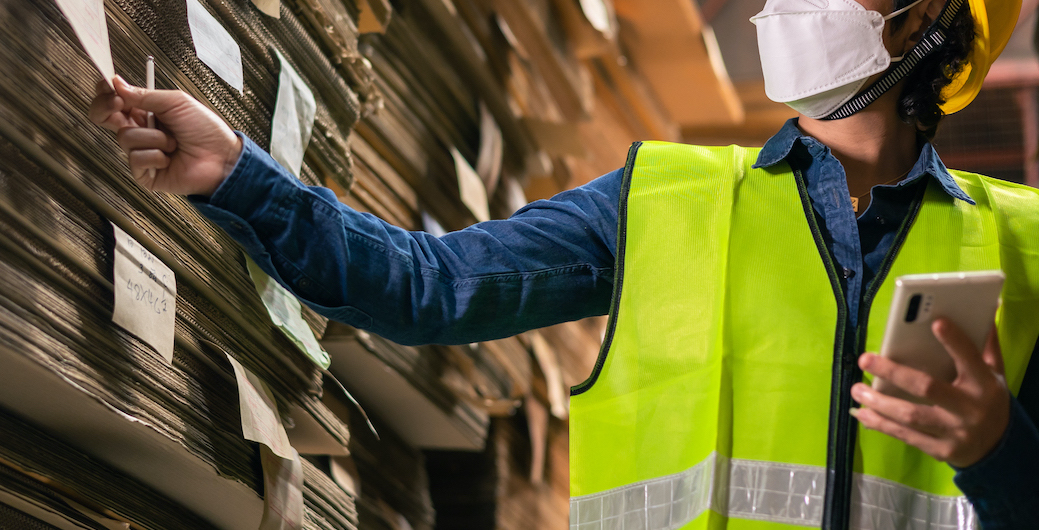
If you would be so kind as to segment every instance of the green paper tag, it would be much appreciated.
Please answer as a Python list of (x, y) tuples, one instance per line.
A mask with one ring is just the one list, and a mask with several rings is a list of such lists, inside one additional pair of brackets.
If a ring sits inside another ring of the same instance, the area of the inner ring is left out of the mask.
[(246, 256), (249, 272), (257, 291), (265, 305), (274, 324), (318, 365), (327, 370), (330, 364), (330, 358), (328, 354), (321, 346), (311, 329), (302, 316), (302, 307), (298, 299), (269, 276), (252, 260)]

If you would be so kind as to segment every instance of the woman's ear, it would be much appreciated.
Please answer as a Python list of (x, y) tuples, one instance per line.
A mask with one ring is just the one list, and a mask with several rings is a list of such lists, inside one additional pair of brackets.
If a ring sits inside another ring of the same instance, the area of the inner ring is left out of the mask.
[(925, 0), (922, 4), (926, 5), (925, 12), (926, 17), (933, 21), (937, 20), (948, 0)]
[(906, 28), (913, 28), (907, 40), (905, 49), (907, 50), (916, 45), (930, 26), (937, 20), (948, 0), (925, 0), (908, 12), (909, 18), (906, 24)]

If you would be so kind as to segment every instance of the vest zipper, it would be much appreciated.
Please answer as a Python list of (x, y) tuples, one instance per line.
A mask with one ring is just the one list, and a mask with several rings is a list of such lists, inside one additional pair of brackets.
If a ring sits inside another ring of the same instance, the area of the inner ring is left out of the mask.
[[(911, 227), (914, 223), (919, 213), (928, 184), (924, 181), (919, 190), (906, 216), (898, 230), (895, 238), (874, 278), (869, 283), (860, 304), (859, 313), (860, 317), (856, 329), (855, 352), (865, 352), (868, 330), (868, 322), (873, 300), (886, 279), (900, 250), (905, 242)], [(859, 380), (862, 376), (861, 370), (857, 368), (857, 361), (856, 368)]]
[(822, 528), (826, 530), (847, 530), (850, 526), (851, 497), (854, 472), (854, 459), (857, 430), (857, 421), (848, 412), (854, 403), (850, 395), (851, 386), (862, 380), (862, 373), (857, 364), (859, 353), (864, 351), (867, 336), (869, 312), (874, 298), (887, 276), (919, 212), (927, 185), (922, 185), (876, 275), (870, 282), (862, 299), (853, 342), (846, 340), (847, 306), (837, 275), (837, 269), (826, 247), (816, 218), (802, 173), (795, 169), (794, 174), (810, 228), (829, 275), (838, 303), (838, 330), (836, 335), (828, 437), (826, 482)]
[(835, 264), (827, 248), (810, 199), (802, 172), (794, 169), (795, 179), (806, 217), (819, 253), (824, 263), (836, 299), (838, 316), (834, 347), (829, 418), (828, 422), (827, 461), (826, 479), (822, 528), (826, 530), (846, 530), (848, 526), (852, 471), (854, 439), (853, 419), (847, 412), (850, 408), (851, 373), (847, 370), (846, 353), (849, 349), (846, 343), (847, 305)]
[(868, 327), (868, 321), (873, 299), (883, 284), (896, 258), (908, 235), (910, 229), (917, 217), (923, 201), (923, 196), (927, 187), (926, 181), (920, 188), (902, 224), (899, 228), (895, 238), (878, 271), (867, 287), (860, 306), (860, 317), (856, 331), (856, 350), (865, 351)]

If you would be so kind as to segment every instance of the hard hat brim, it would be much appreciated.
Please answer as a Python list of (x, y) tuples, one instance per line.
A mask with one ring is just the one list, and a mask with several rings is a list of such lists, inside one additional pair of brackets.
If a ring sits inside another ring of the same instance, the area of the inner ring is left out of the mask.
[(975, 22), (976, 34), (971, 53), (967, 64), (944, 91), (945, 102), (941, 107), (945, 114), (955, 113), (969, 105), (977, 96), (992, 65), (1008, 43), (1020, 15), (1022, 0), (969, 0), (970, 11)]

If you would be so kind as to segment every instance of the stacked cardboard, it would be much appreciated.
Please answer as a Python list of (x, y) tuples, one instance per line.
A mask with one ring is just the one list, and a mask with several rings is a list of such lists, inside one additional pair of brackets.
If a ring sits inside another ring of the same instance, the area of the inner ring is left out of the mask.
[[(566, 324), (516, 337), (466, 345), (406, 347), (295, 307), (246, 260), (237, 244), (179, 197), (150, 192), (134, 183), (113, 135), (89, 123), (86, 111), (99, 77), (96, 56), (66, 0), (13, 0), (0, 5), (0, 359), (0, 520), (41, 528), (254, 528), (278, 524), (317, 529), (560, 528), (567, 522), (567, 389), (589, 373), (602, 337), (603, 319)], [(622, 166), (629, 142), (648, 139), (677, 140), (679, 127), (736, 122), (743, 113), (693, 6), (685, 2), (662, 44), (646, 34), (667, 10), (640, 10), (635, 1), (581, 0), (105, 0), (102, 4), (104, 25), (116, 73), (143, 86), (145, 56), (155, 56), (156, 87), (183, 89), (256, 141), (307, 184), (328, 186), (346, 204), (408, 229), (455, 230), (483, 220), (506, 217), (531, 199), (545, 197)], [(118, 263), (127, 244), (168, 268), (176, 289), (166, 283), (171, 351), (113, 318), (128, 282)], [(288, 139), (276, 121), (286, 83), (294, 87), (303, 135)], [(667, 82), (668, 60), (684, 84), (697, 81), (711, 112), (699, 117)], [(676, 42), (693, 47), (692, 59), (651, 53)], [(286, 144), (300, 143), (297, 160)]]
[[(257, 528), (268, 492), (257, 445), (244, 438), (239, 387), (228, 355), (269, 387), (277, 419), (289, 426), (295, 446), (312, 445), (299, 425), (317, 425), (317, 436), (346, 455), (350, 428), (320, 401), (322, 371), (269, 317), (237, 244), (202, 218), (184, 199), (147, 192), (128, 179), (125, 161), (111, 135), (87, 122), (85, 112), (98, 77), (68, 20), (54, 3), (10, 2), (0, 10), (4, 29), (2, 118), (4, 122), (0, 204), (3, 280), (0, 324), (3, 408), (99, 459), (105, 473), (120, 473), (153, 489), (180, 512), (222, 528)], [(241, 41), (246, 88), (242, 94), (219, 79), (194, 55), (184, 3), (106, 3), (112, 51), (118, 70), (132, 82), (143, 84), (140, 65), (146, 55), (156, 56), (159, 87), (180, 87), (216, 108), (231, 124), (263, 142), (270, 135), (271, 97), (279, 83), (271, 46), (298, 60), (299, 70), (314, 77), (318, 104), (315, 135), (302, 178), (316, 184), (320, 175), (349, 176), (349, 153), (344, 142), (361, 104), (332, 66), (291, 11), (272, 27), (251, 6), (218, 4), (213, 13)], [(113, 273), (116, 251), (114, 224), (170, 268), (177, 278), (172, 362), (166, 362), (152, 345), (112, 322), (114, 295), (125, 287)], [(355, 496), (302, 461), (302, 508), (296, 522), (306, 528), (357, 528)], [(201, 527), (164, 517), (145, 523), (147, 513), (120, 511), (120, 518), (147, 528)], [(112, 481), (113, 492), (94, 501), (104, 507), (140, 491), (135, 482)], [(66, 476), (55, 483), (85, 495), (81, 476)], [(324, 331), (325, 320), (307, 312), (311, 333)], [(21, 438), (5, 429), (5, 450)]]

